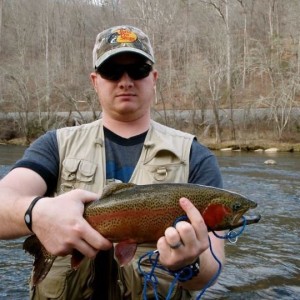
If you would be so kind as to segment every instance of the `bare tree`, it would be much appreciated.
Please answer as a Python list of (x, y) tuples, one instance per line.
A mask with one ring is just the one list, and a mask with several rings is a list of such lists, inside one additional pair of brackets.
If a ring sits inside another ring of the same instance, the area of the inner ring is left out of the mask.
[(0, 54), (1, 52), (2, 46), (1, 48), (2, 42), (2, 23), (3, 7), (3, 0), (0, 0)]
[[(155, 49), (156, 65), (160, 75), (157, 91), (157, 101), (153, 106), (156, 111), (163, 110), (166, 122), (173, 120), (178, 113), (188, 109), (192, 111), (189, 121), (193, 119), (193, 127), (189, 129), (196, 133), (198, 128), (205, 129), (212, 125), (216, 127), (216, 140), (220, 141), (226, 138), (235, 138), (240, 128), (235, 128), (236, 117), (235, 108), (245, 109), (265, 107), (269, 109), (269, 131), (276, 131), (277, 138), (283, 138), (286, 130), (293, 130), (291, 123), (291, 116), (294, 105), (299, 105), (300, 41), (298, 29), (300, 25), (300, 2), (296, 0), (282, 1), (276, 0), (164, 0), (70, 0), (66, 1), (52, 0), (0, 0), (0, 39), (1, 43), (0, 106), (1, 111), (12, 111), (37, 112), (39, 126), (44, 130), (51, 128), (58, 111), (78, 111), (91, 110), (95, 118), (98, 109), (88, 76), (92, 69), (91, 54), (96, 34), (109, 26), (121, 24), (133, 24), (148, 33)], [(214, 124), (207, 125), (206, 117), (212, 111), (214, 116)], [(220, 112), (222, 108), (229, 109), (229, 113), (221, 121)], [(22, 128), (26, 122), (18, 127)]]
[(222, 70), (215, 69), (217, 70), (215, 72), (211, 69), (212, 73), (209, 76), (208, 80), (209, 88), (211, 95), (210, 102), (211, 104), (214, 117), (215, 124), (215, 131), (216, 143), (220, 143), (222, 141), (221, 128), (220, 117), (219, 112), (220, 96), (221, 84), (223, 80)]
[(211, 0), (207, 2), (214, 8), (214, 9), (220, 17), (223, 22), (225, 29), (225, 40), (224, 40), (226, 47), (226, 88), (225, 92), (226, 100), (229, 106), (230, 110), (230, 118), (229, 118), (231, 130), (231, 137), (234, 141), (236, 137), (235, 131), (234, 118), (234, 112), (233, 107), (234, 109), (232, 90), (232, 82), (231, 75), (232, 71), (231, 54), (231, 30), (229, 21), (230, 21), (229, 9), (229, 5), (228, 0), (216, 1)]

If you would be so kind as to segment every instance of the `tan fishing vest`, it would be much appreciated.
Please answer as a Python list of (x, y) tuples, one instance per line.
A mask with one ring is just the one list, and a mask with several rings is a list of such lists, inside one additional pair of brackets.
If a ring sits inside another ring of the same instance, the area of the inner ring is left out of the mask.
[[(57, 130), (57, 136), (59, 149), (60, 167), (56, 193), (61, 194), (76, 188), (84, 189), (101, 194), (106, 183), (105, 170), (105, 150), (102, 120), (98, 120), (94, 122), (76, 127), (64, 128)], [(189, 156), (191, 146), (194, 136), (162, 125), (151, 120), (150, 125), (139, 160), (131, 177), (130, 182), (137, 184), (147, 184), (172, 182), (176, 183), (188, 181), (189, 171)], [(59, 299), (63, 300), (76, 299), (89, 299), (92, 293), (90, 283), (93, 278), (93, 261), (86, 258), (77, 271), (73, 271), (70, 266), (70, 256), (57, 258), (47, 276), (31, 293), (31, 299)], [(149, 250), (154, 249), (155, 245), (139, 245), (134, 261), (126, 267), (119, 268), (119, 279), (117, 288), (113, 283), (110, 287), (110, 299), (142, 299), (143, 280), (137, 269), (138, 258)], [(166, 297), (172, 278), (164, 272), (158, 272), (159, 282), (158, 293)], [(190, 299), (186, 292), (176, 287), (173, 299)], [(153, 292), (150, 287), (147, 292), (148, 299), (153, 299)], [(142, 269), (147, 271), (147, 265)]]

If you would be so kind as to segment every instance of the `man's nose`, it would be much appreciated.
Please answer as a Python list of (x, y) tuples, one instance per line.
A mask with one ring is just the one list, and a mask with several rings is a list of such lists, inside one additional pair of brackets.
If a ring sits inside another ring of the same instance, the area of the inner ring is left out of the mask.
[(133, 86), (133, 79), (126, 73), (128, 72), (124, 72), (122, 76), (119, 81), (119, 85), (122, 86), (127, 87), (127, 88), (131, 86)]

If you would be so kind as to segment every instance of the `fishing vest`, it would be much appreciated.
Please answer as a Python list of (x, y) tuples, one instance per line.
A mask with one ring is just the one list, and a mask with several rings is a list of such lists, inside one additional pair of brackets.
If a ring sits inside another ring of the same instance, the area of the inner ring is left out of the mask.
[[(57, 135), (60, 163), (56, 194), (58, 195), (69, 191), (78, 188), (101, 194), (106, 184), (106, 165), (104, 136), (102, 119), (90, 123), (75, 127), (62, 128), (57, 130)], [(137, 184), (182, 183), (188, 182), (190, 149), (194, 136), (162, 125), (158, 123), (151, 121), (139, 159), (131, 177), (130, 182)], [(77, 271), (72, 270), (69, 256), (56, 258), (52, 267), (46, 277), (38, 286), (31, 290), (31, 299), (45, 300), (46, 299), (74, 300), (90, 299), (93, 292), (94, 260), (85, 258)], [(105, 286), (108, 291), (108, 296), (98, 298), (111, 300), (129, 299), (133, 300), (142, 299), (143, 287), (143, 279), (138, 270), (138, 261), (139, 257), (149, 251), (155, 249), (155, 245), (143, 244), (138, 246), (136, 254), (132, 262), (124, 267), (117, 267), (117, 276), (111, 264), (105, 266), (105, 273), (104, 280), (108, 278)], [(157, 292), (164, 297), (166, 296), (173, 277), (163, 272), (159, 272), (158, 277), (159, 283)], [(184, 291), (177, 286), (173, 292), (173, 299), (190, 299), (189, 293)], [(154, 292), (150, 287), (147, 292), (148, 299), (154, 299)], [(114, 261), (112, 257), (106, 257), (102, 262)], [(149, 264), (144, 264), (142, 270), (150, 270)], [(112, 250), (109, 256), (114, 255)], [(110, 279), (116, 277), (115, 281)]]

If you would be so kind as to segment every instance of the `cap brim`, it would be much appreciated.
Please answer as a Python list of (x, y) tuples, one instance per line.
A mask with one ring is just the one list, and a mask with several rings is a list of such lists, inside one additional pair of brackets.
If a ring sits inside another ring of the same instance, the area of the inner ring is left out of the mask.
[(108, 51), (104, 54), (98, 59), (96, 60), (95, 64), (95, 68), (97, 68), (105, 61), (113, 56), (117, 54), (129, 52), (138, 54), (144, 57), (149, 59), (152, 63), (155, 63), (154, 58), (143, 51), (135, 48), (125, 47), (121, 47), (116, 49), (110, 50)]

